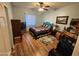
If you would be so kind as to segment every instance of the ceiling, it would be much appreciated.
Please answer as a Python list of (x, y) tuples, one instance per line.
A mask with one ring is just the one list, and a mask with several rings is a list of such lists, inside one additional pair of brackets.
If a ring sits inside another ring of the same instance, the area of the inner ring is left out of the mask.
[[(73, 4), (77, 4), (79, 2), (44, 2), (45, 5), (49, 5), (51, 9), (58, 9), (62, 7), (67, 6)], [(35, 5), (39, 3), (37, 2), (12, 2), (12, 6), (15, 7), (20, 7), (21, 8), (22, 7), (30, 9), (34, 9), (38, 7), (38, 6)]]

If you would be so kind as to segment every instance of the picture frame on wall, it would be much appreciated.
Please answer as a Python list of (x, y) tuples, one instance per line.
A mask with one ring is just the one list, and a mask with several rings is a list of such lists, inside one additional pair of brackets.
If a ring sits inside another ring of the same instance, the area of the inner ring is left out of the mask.
[(56, 23), (59, 24), (67, 24), (69, 16), (57, 16), (56, 19)]

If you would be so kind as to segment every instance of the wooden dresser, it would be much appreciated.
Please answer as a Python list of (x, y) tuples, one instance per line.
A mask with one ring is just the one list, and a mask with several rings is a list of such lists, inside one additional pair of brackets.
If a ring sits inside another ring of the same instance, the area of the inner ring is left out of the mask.
[[(14, 19), (11, 20), (11, 24), (12, 24), (13, 38), (14, 40), (13, 40), (15, 42), (15, 39), (17, 39), (17, 38), (20, 39), (22, 35), (21, 35), (21, 21), (20, 20)], [(17, 41), (19, 41), (17, 40)]]

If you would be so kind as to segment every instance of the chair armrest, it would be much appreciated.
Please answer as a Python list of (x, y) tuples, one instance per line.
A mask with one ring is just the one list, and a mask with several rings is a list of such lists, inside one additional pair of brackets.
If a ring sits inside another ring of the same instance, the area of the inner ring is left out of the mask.
[(55, 36), (59, 41), (59, 38), (61, 34), (60, 32), (57, 32)]

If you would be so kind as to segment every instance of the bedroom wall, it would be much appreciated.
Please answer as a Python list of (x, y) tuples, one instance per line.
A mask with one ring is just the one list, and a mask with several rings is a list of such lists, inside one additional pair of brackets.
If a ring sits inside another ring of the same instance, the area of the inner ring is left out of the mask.
[(25, 21), (25, 18), (24, 18), (26, 14), (34, 14), (36, 17), (36, 26), (40, 25), (41, 23), (42, 25), (42, 13), (39, 12), (34, 10), (30, 10), (26, 8), (18, 7), (13, 7), (13, 18), (16, 19), (20, 19), (22, 23), (23, 22)]
[(59, 16), (69, 16), (68, 22), (67, 25), (62, 24), (58, 24), (60, 27), (61, 32), (62, 31), (64, 27), (65, 26), (69, 26), (70, 22), (72, 18), (79, 18), (79, 4), (74, 4), (76, 5), (71, 5), (61, 8), (57, 10), (51, 10), (50, 12), (50, 10), (46, 13), (43, 14), (43, 21), (46, 21), (47, 20), (55, 24), (56, 24), (56, 17)]
[(79, 56), (79, 37), (78, 35), (77, 43), (76, 44), (72, 55), (75, 56)]

